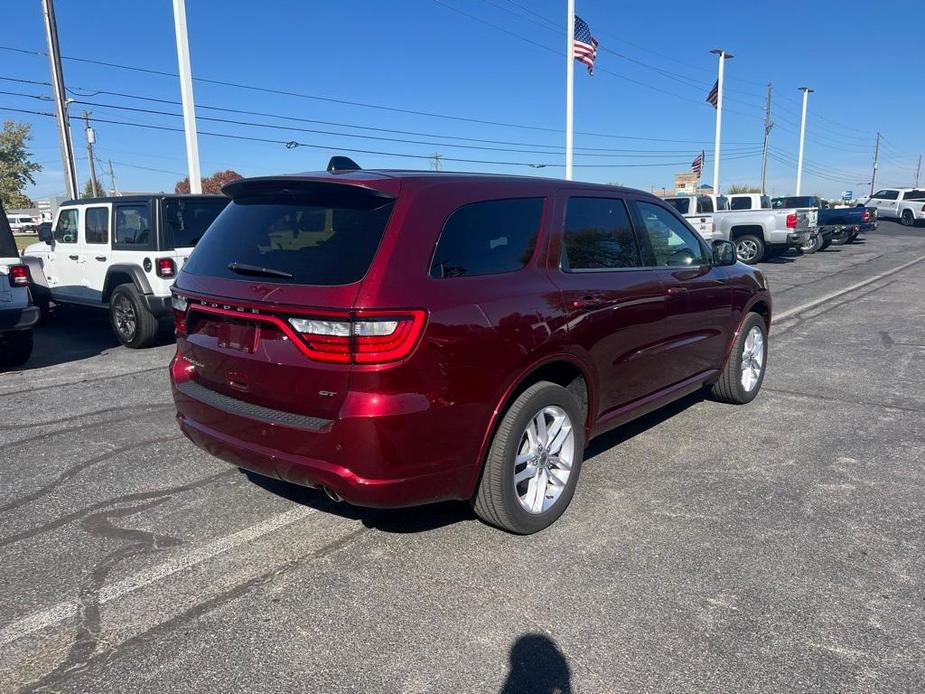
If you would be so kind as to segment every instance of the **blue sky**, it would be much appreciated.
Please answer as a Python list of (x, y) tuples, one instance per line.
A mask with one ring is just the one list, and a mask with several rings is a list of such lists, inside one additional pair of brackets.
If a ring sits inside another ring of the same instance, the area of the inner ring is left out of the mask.
[[(431, 160), (394, 155), (444, 155), (443, 168), (563, 176), (565, 0), (339, 0), (335, 2), (187, 0), (193, 76), (297, 93), (282, 95), (199, 81), (194, 86), (198, 105), (265, 113), (247, 116), (201, 108), (198, 115), (261, 124), (257, 126), (199, 120), (199, 130), (276, 141), (269, 143), (201, 135), (199, 139), (203, 173), (231, 167), (245, 176), (322, 169), (331, 153), (347, 153), (365, 167), (429, 168)], [(925, 95), (919, 82), (925, 58), (920, 42), (902, 28), (925, 26), (925, 2), (905, 0), (890, 4), (891, 21), (872, 21), (869, 1), (814, 2), (618, 3), (608, 0), (578, 0), (578, 10), (602, 45), (593, 79), (576, 63), (576, 179), (621, 183), (646, 190), (672, 186), (674, 171), (685, 170), (697, 151), (708, 151), (704, 182), (711, 181), (714, 110), (703, 99), (715, 79), (716, 59), (707, 51), (719, 46), (736, 55), (728, 64), (720, 184), (758, 183), (765, 84), (774, 84), (769, 189), (780, 194), (793, 192), (798, 141), (800, 85), (811, 86), (803, 192), (832, 195), (847, 189), (865, 191), (870, 177), (875, 130), (884, 136), (878, 184), (912, 185), (916, 160), (925, 149)], [(179, 86), (175, 77), (65, 60), (65, 79), (77, 101), (71, 112), (89, 109), (96, 124), (99, 160), (112, 160), (120, 190), (169, 190), (186, 172), (183, 133), (99, 122), (104, 119), (180, 129)], [(171, 2), (57, 1), (62, 54), (175, 74), (177, 67)], [(20, 94), (48, 95), (49, 87), (0, 79), (0, 98), (0, 116), (34, 123), (33, 153), (45, 168), (29, 192), (34, 198), (64, 190), (53, 118), (3, 111), (9, 108), (50, 111), (52, 104)], [(5, 3), (0, 46), (45, 51), (39, 1)], [(0, 49), (0, 78), (48, 81), (47, 58)], [(81, 127), (74, 126), (79, 178), (86, 178), (85, 142)], [(450, 158), (549, 165), (541, 170), (505, 163), (453, 162)], [(286, 140), (316, 145), (286, 149)], [(389, 154), (350, 153), (353, 148)]]

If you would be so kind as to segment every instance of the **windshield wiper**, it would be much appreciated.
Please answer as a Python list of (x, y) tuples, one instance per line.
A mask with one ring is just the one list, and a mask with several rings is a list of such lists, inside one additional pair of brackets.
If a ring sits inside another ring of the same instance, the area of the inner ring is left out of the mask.
[(246, 275), (277, 277), (289, 279), (293, 279), (294, 275), (288, 272), (274, 269), (235, 262), (228, 263), (228, 269), (239, 274)]

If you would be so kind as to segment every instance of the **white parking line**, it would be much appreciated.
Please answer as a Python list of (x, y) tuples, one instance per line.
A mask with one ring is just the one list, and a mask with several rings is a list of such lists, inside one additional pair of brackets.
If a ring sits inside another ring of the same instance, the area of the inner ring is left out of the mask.
[[(99, 601), (101, 605), (156, 582), (178, 572), (191, 567), (236, 547), (249, 542), (308, 517), (317, 510), (306, 507), (299, 507), (270, 518), (237, 532), (178, 554), (171, 559), (159, 565), (151, 567), (103, 588), (100, 592)], [(79, 608), (77, 601), (65, 601), (17, 620), (0, 630), (0, 646), (6, 646), (34, 632), (61, 622), (74, 616)]]
[(805, 311), (810, 310), (841, 296), (856, 290), (899, 272), (915, 264), (925, 260), (925, 255), (924, 255), (902, 265), (867, 279), (831, 293), (800, 306), (795, 307), (774, 315), (772, 319), (774, 323), (779, 322)]

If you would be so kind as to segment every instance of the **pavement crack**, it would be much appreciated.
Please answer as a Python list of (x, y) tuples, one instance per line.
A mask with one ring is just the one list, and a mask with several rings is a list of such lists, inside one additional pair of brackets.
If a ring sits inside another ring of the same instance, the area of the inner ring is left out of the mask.
[(39, 391), (62, 388), (73, 386), (84, 386), (88, 384), (117, 379), (158, 371), (166, 371), (166, 366), (158, 366), (150, 368), (135, 371), (94, 378), (82, 379), (74, 381), (32, 387), (24, 390), (7, 391), (0, 393), (0, 397), (15, 396), (29, 396)]
[(19, 496), (16, 500), (0, 506), (0, 513), (5, 513), (22, 507), (40, 498), (49, 494), (64, 483), (86, 469), (121, 454), (154, 444), (182, 439), (181, 435), (172, 435), (143, 440), (130, 445), (116, 448), (96, 457), (69, 466), (51, 482), (30, 493)]
[(0, 425), (0, 431), (19, 430), (76, 421), (112, 413), (118, 413), (123, 416), (113, 419), (108, 419), (90, 424), (82, 424), (46, 432), (28, 438), (16, 440), (4, 445), (5, 449), (54, 436), (82, 430), (94, 426), (117, 423), (128, 420), (137, 419), (138, 416), (161, 411), (175, 409), (173, 402), (146, 406), (128, 406), (108, 408), (51, 420), (44, 420)]
[(143, 530), (124, 528), (115, 525), (111, 520), (128, 517), (156, 507), (172, 498), (170, 494), (165, 494), (159, 498), (130, 507), (103, 510), (86, 516), (82, 521), (81, 526), (92, 535), (127, 543), (104, 556), (82, 582), (78, 594), (78, 622), (75, 635), (67, 655), (55, 668), (40, 678), (23, 687), (23, 692), (55, 691), (60, 679), (84, 671), (90, 662), (100, 643), (101, 625), (100, 593), (112, 569), (132, 557), (154, 553), (163, 549), (181, 545), (182, 541), (176, 538)]

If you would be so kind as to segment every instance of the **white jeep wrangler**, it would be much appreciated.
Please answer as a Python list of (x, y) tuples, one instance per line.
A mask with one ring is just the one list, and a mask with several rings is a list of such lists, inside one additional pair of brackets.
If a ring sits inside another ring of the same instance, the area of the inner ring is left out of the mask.
[(158, 319), (171, 311), (170, 289), (178, 271), (199, 239), (228, 202), (228, 198), (218, 195), (170, 195), (161, 194), (76, 200), (65, 203), (60, 207), (52, 230), (40, 233), (40, 242), (29, 246), (22, 259), (31, 269), (34, 299), (46, 311), (49, 303), (82, 305), (108, 309), (113, 329), (121, 344), (133, 348), (145, 347), (155, 340), (159, 326)]

